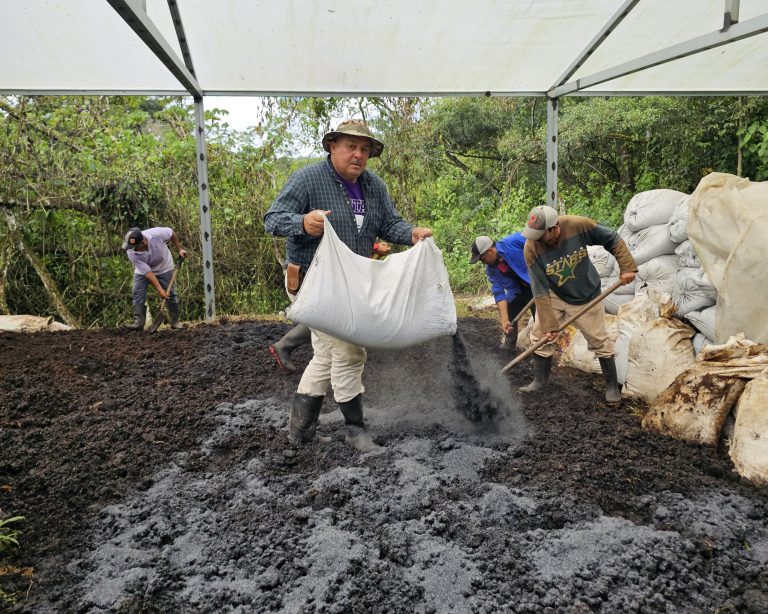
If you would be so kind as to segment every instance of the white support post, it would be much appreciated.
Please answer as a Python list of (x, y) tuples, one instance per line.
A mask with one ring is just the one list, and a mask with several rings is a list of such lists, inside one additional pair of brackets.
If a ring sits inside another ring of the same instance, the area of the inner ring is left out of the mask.
[(208, 166), (206, 148), (203, 98), (195, 98), (195, 124), (196, 152), (200, 209), (200, 222), (205, 301), (205, 319), (209, 322), (215, 318), (215, 302), (212, 241), (209, 192), (208, 185)]
[(558, 207), (558, 196), (557, 187), (558, 169), (557, 165), (558, 157), (558, 98), (547, 98), (547, 141), (546, 145), (547, 159), (546, 175), (547, 197), (547, 204), (557, 209)]

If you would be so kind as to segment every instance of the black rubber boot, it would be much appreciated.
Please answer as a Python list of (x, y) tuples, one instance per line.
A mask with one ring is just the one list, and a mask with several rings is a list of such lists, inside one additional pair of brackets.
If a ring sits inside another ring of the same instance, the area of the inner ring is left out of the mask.
[(504, 334), (500, 345), (500, 349), (509, 351), (513, 351), (516, 349), (518, 334), (518, 323), (516, 322), (512, 327), (508, 333)]
[(551, 369), (552, 357), (544, 357), (534, 354), (534, 379), (529, 385), (518, 388), (520, 392), (535, 392), (542, 389), (547, 385)]
[(300, 346), (311, 342), (311, 331), (306, 325), (298, 324), (284, 335), (279, 341), (269, 347), (270, 352), (274, 357), (279, 367), (284, 370), (291, 373), (297, 370), (290, 358), (293, 351)]
[(134, 330), (138, 331), (143, 330), (145, 325), (146, 319), (146, 305), (133, 305), (133, 317), (134, 319), (132, 324), (127, 325), (128, 330)]
[(179, 320), (179, 307), (178, 303), (174, 303), (167, 301), (166, 305), (169, 317), (170, 325), (170, 329), (182, 329), (183, 327)]
[(345, 420), (346, 430), (346, 441), (356, 449), (362, 452), (369, 452), (380, 449), (382, 447), (374, 443), (365, 425), (363, 417), (362, 400), (362, 394), (359, 394), (348, 402), (338, 403)]
[(297, 393), (295, 393), (289, 419), (289, 429), (288, 438), (291, 443), (300, 446), (315, 441), (326, 442), (331, 440), (328, 438), (319, 437), (316, 433), (316, 429), (324, 396), (313, 396)]
[(606, 396), (605, 394), (606, 403), (610, 405), (619, 405), (621, 401), (621, 391), (618, 383), (617, 376), (616, 366), (614, 357), (607, 357), (605, 358), (599, 358), (600, 365), (606, 382)]

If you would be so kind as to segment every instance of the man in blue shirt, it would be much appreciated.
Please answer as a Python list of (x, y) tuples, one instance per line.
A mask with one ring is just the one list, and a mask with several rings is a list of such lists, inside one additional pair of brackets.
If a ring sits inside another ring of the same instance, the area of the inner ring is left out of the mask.
[[(518, 232), (505, 237), (494, 243), (488, 236), (479, 236), (472, 242), (470, 263), (483, 262), (486, 266), (486, 275), (490, 284), (492, 293), (498, 307), (500, 324), (504, 335), (502, 349), (515, 349), (518, 333), (518, 323), (511, 324), (512, 320), (519, 314), (532, 299), (529, 277), (523, 253), (526, 239)], [(535, 307), (531, 305), (531, 315), (535, 315)]]
[[(298, 291), (302, 272), (307, 270), (322, 239), (326, 216), (339, 238), (356, 254), (367, 257), (372, 254), (377, 236), (389, 242), (410, 246), (432, 235), (430, 228), (416, 227), (404, 221), (396, 211), (385, 184), (378, 176), (366, 169), (368, 158), (381, 155), (384, 147), (382, 142), (374, 138), (368, 126), (360, 120), (345, 120), (322, 138), (322, 146), (330, 155), (321, 162), (307, 166), (292, 174), (264, 217), (265, 229), (268, 233), (286, 238), (287, 267), (286, 288), (290, 297), (294, 297)], [(311, 335), (314, 355), (304, 372), (293, 400), (289, 421), (289, 441), (297, 446), (317, 440), (316, 427), (324, 397), (330, 384), (335, 398), (344, 416), (348, 443), (364, 452), (376, 448), (364, 424), (362, 403), (362, 375), (367, 355), (365, 348), (341, 340), (313, 329)]]

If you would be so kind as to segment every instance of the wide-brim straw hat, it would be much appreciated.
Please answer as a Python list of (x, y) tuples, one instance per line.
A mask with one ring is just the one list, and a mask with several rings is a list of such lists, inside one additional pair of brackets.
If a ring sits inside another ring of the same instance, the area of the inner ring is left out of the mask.
[(322, 139), (322, 146), (325, 151), (330, 152), (330, 142), (334, 141), (340, 136), (352, 136), (368, 138), (371, 143), (371, 150), (370, 157), (376, 157), (380, 156), (384, 148), (384, 144), (373, 136), (372, 132), (364, 122), (360, 120), (346, 120), (339, 123), (336, 129), (325, 134)]

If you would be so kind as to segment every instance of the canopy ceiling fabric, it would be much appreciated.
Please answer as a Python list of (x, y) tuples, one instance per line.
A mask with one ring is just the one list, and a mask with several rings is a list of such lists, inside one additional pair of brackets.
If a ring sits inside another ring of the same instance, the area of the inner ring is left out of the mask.
[[(180, 15), (200, 91), (206, 95), (394, 95), (441, 96), (464, 95), (546, 95), (628, 0), (284, 0), (170, 0)], [(190, 94), (186, 88), (149, 48), (107, 0), (0, 0), (0, 19), (4, 26), (0, 44), (0, 94)], [(587, 95), (662, 93), (671, 94), (768, 92), (768, 33), (760, 34), (572, 92)], [(567, 81), (583, 78), (723, 28), (724, 0), (639, 0), (574, 74)], [(122, 4), (146, 9), (147, 16), (179, 63), (184, 64), (169, 5), (165, 0), (125, 0)], [(739, 25), (768, 13), (765, 0), (740, 0)]]

